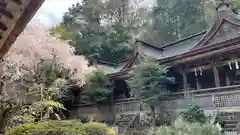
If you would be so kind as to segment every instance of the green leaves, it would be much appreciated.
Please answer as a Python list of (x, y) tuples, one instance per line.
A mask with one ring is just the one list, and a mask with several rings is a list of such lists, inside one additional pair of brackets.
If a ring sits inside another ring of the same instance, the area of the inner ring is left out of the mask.
[(218, 130), (217, 126), (210, 124), (192, 123), (187, 122), (180, 118), (176, 120), (175, 121), (171, 126), (162, 126), (156, 129), (158, 130), (154, 131), (150, 131), (149, 134), (150, 135), (223, 135), (220, 133), (222, 132)]
[(153, 6), (152, 13), (150, 13), (150, 14), (152, 22), (151, 24), (150, 22), (146, 32), (141, 36), (145, 40), (149, 40), (155, 44), (155, 45), (159, 45), (161, 46), (170, 42), (181, 39), (190, 35), (201, 32), (205, 29), (207, 25), (204, 18), (205, 13), (204, 10), (204, 1), (202, 0), (155, 0), (155, 5)]
[(62, 23), (51, 29), (50, 32), (53, 35), (61, 39), (66, 40), (72, 45), (76, 48), (76, 54), (85, 56), (91, 60), (94, 59), (111, 62), (113, 63), (121, 60), (127, 57), (131, 53), (133, 49), (131, 46), (132, 33), (129, 32), (130, 27), (124, 22), (127, 22), (132, 25), (132, 19), (127, 20), (129, 16), (128, 11), (129, 5), (128, 0), (122, 1), (112, 1), (112, 0), (104, 2), (97, 0), (86, 0), (81, 3), (78, 3), (72, 6), (66, 14), (64, 15)]
[(238, 0), (233, 0), (232, 5), (233, 3), (233, 9), (238, 12), (240, 11), (240, 1)]
[(203, 111), (198, 105), (194, 104), (190, 104), (188, 110), (183, 112), (181, 112), (181, 115), (185, 121), (192, 123), (199, 123), (203, 124), (207, 122), (207, 118), (205, 116)]
[(112, 97), (113, 89), (111, 82), (109, 81), (107, 76), (101, 71), (96, 71), (89, 75), (86, 81), (86, 83), (84, 87), (85, 93), (86, 94), (89, 96), (91, 102), (98, 103), (103, 103), (110, 102)]
[(67, 120), (69, 121), (43, 121), (35, 123), (31, 123), (20, 125), (9, 130), (8, 131), (6, 134), (7, 135), (114, 135), (116, 134), (114, 130), (105, 125), (100, 123), (96, 123), (92, 122), (83, 124), (80, 122), (72, 120)]
[(135, 94), (138, 97), (144, 102), (149, 104), (152, 105), (156, 104), (157, 100), (158, 100), (159, 96), (165, 94), (169, 92), (168, 85), (170, 85), (174, 83), (174, 78), (170, 77), (167, 76), (167, 68), (163, 66), (158, 65), (155, 61), (151, 60), (146, 60), (141, 63), (135, 68), (133, 70), (130, 75), (130, 78), (128, 79), (128, 83), (131, 89)]

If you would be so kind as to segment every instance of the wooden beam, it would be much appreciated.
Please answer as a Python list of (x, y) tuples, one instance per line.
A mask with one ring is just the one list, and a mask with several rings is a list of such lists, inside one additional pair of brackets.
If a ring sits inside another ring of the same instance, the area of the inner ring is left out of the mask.
[[(212, 68), (212, 64), (208, 64), (210, 65), (198, 66), (193, 68), (187, 69), (187, 72), (194, 72), (194, 69), (200, 69), (201, 68), (203, 70), (207, 70)], [(236, 59), (226, 60), (222, 62), (218, 62), (217, 66), (218, 65), (219, 66), (223, 66), (228, 65), (228, 62), (233, 62), (237, 61), (240, 62), (240, 58), (234, 58)]]
[(215, 64), (213, 64), (212, 67), (213, 67), (213, 71), (215, 84), (216, 87), (220, 87), (220, 83), (219, 74), (218, 70)]
[(23, 30), (36, 12), (45, 0), (31, 0), (30, 2), (24, 10), (24, 11), (19, 18), (16, 23), (16, 24), (9, 35), (5, 41), (3, 45), (0, 49), (0, 58), (1, 58), (7, 53), (11, 46), (15, 41), (19, 35)]
[(180, 72), (182, 73), (183, 81), (183, 87), (184, 91), (188, 90), (188, 87), (187, 76), (186, 72), (182, 71), (184, 72)]
[(196, 82), (197, 90), (201, 89), (201, 85), (199, 79), (200, 78), (196, 76)]
[(194, 72), (196, 68), (197, 69), (200, 69), (205, 70), (213, 68), (212, 67), (212, 65), (208, 65), (204, 66), (199, 66), (194, 68), (188, 69), (187, 68), (187, 72)]
[(226, 86), (230, 86), (231, 85), (230, 82), (230, 77), (228, 72), (225, 72), (225, 80)]
[(200, 49), (195, 50), (182, 54), (168, 58), (159, 60), (160, 63), (163, 64), (176, 65), (182, 63), (184, 63), (198, 59), (201, 59), (205, 57), (205, 58), (211, 56), (228, 52), (237, 51), (240, 49), (239, 45), (240, 39), (240, 37), (236, 37), (238, 38), (231, 39), (220, 43), (217, 43), (212, 45), (206, 46)]

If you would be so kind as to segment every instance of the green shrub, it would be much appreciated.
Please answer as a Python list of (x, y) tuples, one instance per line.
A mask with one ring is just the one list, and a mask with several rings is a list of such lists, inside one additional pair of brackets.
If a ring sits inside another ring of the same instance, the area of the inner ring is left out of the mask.
[(192, 104), (190, 104), (187, 110), (183, 112), (181, 112), (181, 115), (185, 121), (192, 123), (206, 123), (207, 121), (207, 117), (205, 117), (203, 109), (201, 109), (201, 107), (194, 103)]
[(79, 120), (83, 123), (86, 123), (91, 121), (91, 118), (87, 116), (81, 115), (73, 118)]
[(156, 129), (158, 130), (151, 130), (149, 133), (149, 135), (222, 135), (220, 130), (215, 125), (207, 123), (206, 124), (196, 123), (190, 123), (185, 121), (181, 118), (179, 118), (172, 124), (174, 125), (168, 126), (163, 126)]
[(112, 98), (113, 91), (113, 87), (112, 83), (104, 73), (103, 71), (98, 70), (94, 72), (93, 72), (87, 76), (86, 80), (86, 84), (84, 86), (84, 90), (85, 94), (89, 97), (90, 101), (96, 103), (100, 104), (107, 103), (111, 102)]
[(5, 134), (7, 135), (87, 135), (83, 129), (82, 127), (82, 123), (73, 121), (41, 121), (43, 122), (34, 123), (30, 123), (21, 125), (11, 129)]
[(92, 122), (88, 122), (90, 123), (83, 124), (83, 128), (84, 130), (87, 134), (88, 135), (115, 135), (115, 131), (109, 128), (105, 125), (100, 123)]
[(6, 135), (115, 135), (115, 132), (111, 129), (106, 126), (106, 125), (99, 123), (89, 123), (83, 124), (79, 122), (75, 121), (40, 121), (42, 122), (35, 123), (31, 123), (20, 125), (7, 131)]

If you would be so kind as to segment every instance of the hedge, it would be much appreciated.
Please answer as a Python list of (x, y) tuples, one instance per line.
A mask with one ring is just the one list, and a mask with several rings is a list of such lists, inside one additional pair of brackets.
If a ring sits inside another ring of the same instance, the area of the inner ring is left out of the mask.
[(42, 122), (35, 123), (31, 123), (20, 125), (11, 129), (9, 129), (6, 133), (6, 135), (116, 135), (115, 131), (107, 127), (106, 125), (99, 123), (92, 122), (83, 124), (81, 122), (73, 121), (40, 121)]

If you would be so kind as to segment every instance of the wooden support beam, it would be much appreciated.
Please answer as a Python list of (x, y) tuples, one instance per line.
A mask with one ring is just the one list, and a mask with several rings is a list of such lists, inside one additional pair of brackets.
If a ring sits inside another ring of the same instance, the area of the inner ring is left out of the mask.
[(186, 90), (187, 92), (188, 88), (187, 76), (186, 72), (182, 71), (184, 72), (180, 72), (182, 73), (183, 81), (183, 88), (185, 92)]
[(199, 79), (200, 78), (196, 76), (196, 82), (197, 90), (201, 89), (201, 85)]
[[(15, 13), (14, 16), (14, 21), (10, 23), (11, 22), (8, 22), (9, 28), (8, 26), (8, 31), (6, 31), (5, 30), (4, 35), (0, 35), (5, 38), (3, 39), (1, 39), (0, 42), (0, 58), (1, 58), (7, 53), (11, 46), (17, 38), (19, 35), (23, 30), (27, 24), (31, 19), (36, 12), (45, 0), (25, 0), (23, 4), (24, 4), (23, 7), (25, 7), (22, 12), (23, 13)], [(10, 1), (11, 0), (7, 1), (13, 3), (13, 2), (18, 3), (22, 2), (22, 0), (14, 0)], [(13, 10), (18, 10), (16, 9), (15, 9)], [(22, 10), (21, 8), (20, 12)], [(16, 25), (11, 25), (14, 24)]]
[(213, 71), (215, 84), (216, 87), (220, 87), (220, 83), (219, 74), (218, 70), (215, 64), (213, 64), (212, 67), (213, 67)]
[(231, 85), (230, 81), (230, 77), (228, 72), (225, 72), (225, 80), (226, 86), (230, 86)]
[[(209, 65), (197, 66), (196, 67), (187, 69), (187, 72), (194, 72), (194, 69), (200, 69), (201, 68), (203, 70), (207, 70), (212, 68), (212, 64), (210, 63)], [(236, 59), (231, 60), (227, 60), (220, 62), (219, 61), (217, 65), (219, 66), (223, 66), (228, 65), (228, 63), (229, 61), (233, 62), (237, 61), (240, 62), (240, 59), (238, 58), (234, 58)]]

